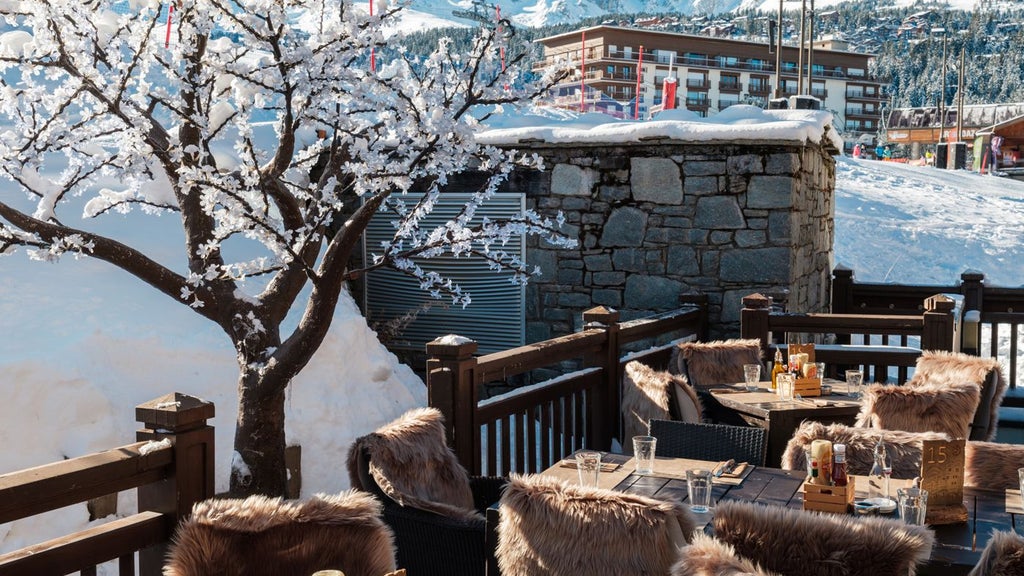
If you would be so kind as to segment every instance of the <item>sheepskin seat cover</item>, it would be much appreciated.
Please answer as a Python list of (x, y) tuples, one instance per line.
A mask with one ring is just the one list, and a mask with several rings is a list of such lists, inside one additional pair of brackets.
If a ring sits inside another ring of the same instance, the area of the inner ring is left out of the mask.
[(697, 531), (692, 543), (681, 551), (680, 559), (672, 568), (671, 576), (774, 576), (773, 574), (760, 568), (756, 563), (737, 555), (734, 548), (729, 544)]
[(889, 386), (874, 384), (865, 388), (860, 412), (857, 418), (857, 425), (887, 430), (900, 430), (912, 432), (944, 432), (955, 438), (968, 438), (971, 424), (980, 399), (980, 388), (977, 384), (966, 383), (954, 387), (938, 384), (922, 384), (915, 386)]
[[(977, 384), (982, 391), (977, 416), (984, 418), (983, 425), (987, 426), (987, 434), (978, 440), (991, 440), (995, 438), (999, 416), (998, 411), (1008, 386), (1002, 366), (996, 358), (984, 358), (961, 353), (942, 351), (924, 351), (917, 361), (913, 377), (907, 382), (905, 386), (934, 385), (954, 386), (966, 383)], [(994, 385), (986, 386), (986, 381), (990, 374), (994, 375)]]
[(928, 561), (934, 541), (933, 531), (927, 527), (908, 525), (899, 520), (886, 518), (831, 515), (737, 501), (727, 501), (718, 504), (713, 522), (715, 537), (735, 547), (737, 555), (758, 563), (764, 569), (788, 575), (845, 576), (913, 576), (918, 564)]
[[(676, 398), (677, 410), (682, 421), (693, 422), (700, 422), (702, 418), (702, 409), (695, 390), (688, 384), (685, 377), (672, 374), (666, 371), (658, 371), (638, 361), (631, 361), (625, 365), (622, 383), (622, 409), (626, 439), (639, 435), (647, 435), (650, 421), (654, 419), (663, 420), (671, 419), (671, 403), (674, 396)], [(623, 441), (624, 447), (631, 449), (631, 443)]]
[(865, 476), (870, 473), (874, 458), (874, 448), (881, 437), (893, 464), (892, 478), (911, 479), (920, 475), (922, 440), (951, 440), (947, 434), (933, 432), (910, 432), (852, 427), (840, 424), (825, 425), (819, 422), (804, 421), (788, 442), (782, 457), (782, 468), (790, 470), (806, 470), (806, 452), (814, 439), (825, 439), (846, 445), (848, 473)]
[(969, 574), (969, 576), (1024, 576), (1024, 537), (1009, 531), (994, 531), (988, 543), (984, 549), (978, 563)]
[(731, 340), (704, 342), (685, 342), (678, 344), (678, 348), (676, 372), (688, 376), (690, 384), (697, 388), (706, 388), (720, 384), (743, 382), (743, 365), (750, 363), (761, 363), (762, 350), (759, 339), (729, 339)]
[(592, 487), (583, 487), (543, 475), (512, 475), (501, 499), (496, 556), (502, 576), (630, 575), (666, 576), (677, 559), (679, 549), (693, 534), (695, 521), (688, 508), (682, 504)]
[(965, 485), (993, 489), (1018, 488), (1019, 484), (1017, 469), (1024, 466), (1024, 445), (974, 441), (968, 441), (965, 448)]
[(190, 517), (179, 525), (168, 561), (163, 571), (165, 576), (259, 576), (308, 576), (314, 572), (327, 569), (341, 570), (348, 576), (378, 576), (395, 570), (395, 552), (392, 533), (381, 519), (382, 505), (367, 493), (352, 490), (335, 495), (318, 495), (305, 501), (291, 501), (261, 496), (238, 499), (207, 500), (196, 504)]
[(356, 460), (356, 450), (365, 449), (369, 456), (369, 472), (383, 492), (400, 504), (431, 511), (458, 519), (483, 519), (476, 510), (468, 474), (446, 442), (442, 413), (434, 408), (417, 408), (407, 412), (394, 421), (379, 428), (375, 432), (357, 439), (350, 448), (348, 459), (349, 476), (353, 486), (360, 487)]

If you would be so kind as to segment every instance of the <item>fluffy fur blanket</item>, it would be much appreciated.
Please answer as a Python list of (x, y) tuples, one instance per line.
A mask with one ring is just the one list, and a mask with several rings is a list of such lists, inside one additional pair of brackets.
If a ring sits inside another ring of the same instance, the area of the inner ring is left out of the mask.
[(678, 550), (693, 534), (695, 521), (687, 506), (678, 503), (596, 488), (582, 487), (542, 475), (511, 475), (501, 500), (496, 555), (502, 576), (557, 576), (601, 574), (667, 576), (678, 555)]
[[(637, 435), (647, 435), (650, 421), (654, 419), (663, 420), (671, 419), (672, 401), (676, 400), (676, 411), (683, 421), (700, 422), (702, 418), (701, 406), (695, 391), (686, 381), (685, 377), (671, 374), (665, 371), (657, 371), (641, 362), (631, 361), (625, 365), (622, 383), (622, 411), (624, 422), (624, 438), (628, 439)], [(623, 442), (624, 447), (631, 451), (631, 443)]]
[(966, 443), (965, 454), (965, 485), (994, 489), (1017, 488), (1019, 484), (1017, 469), (1024, 466), (1024, 445), (972, 441)]
[[(998, 420), (998, 411), (1008, 386), (1001, 364), (994, 358), (983, 358), (960, 353), (941, 351), (925, 351), (918, 359), (913, 377), (905, 384), (910, 387), (928, 384), (934, 385), (953, 386), (965, 383), (972, 383), (978, 385), (982, 392), (978, 409), (986, 419), (987, 433), (984, 438), (976, 438), (982, 440), (990, 440), (995, 437)], [(986, 381), (990, 374), (994, 374), (994, 381), (991, 386), (985, 387)]]
[(914, 574), (916, 566), (929, 558), (934, 541), (934, 533), (925, 526), (912, 526), (895, 519), (821, 514), (737, 501), (720, 502), (715, 512), (714, 531), (717, 538), (733, 546), (739, 556), (754, 561), (768, 570), (791, 575), (803, 574), (819, 576), (905, 576)]
[(672, 568), (671, 576), (774, 576), (769, 572), (763, 570), (755, 563), (737, 555), (733, 547), (708, 535), (698, 532), (690, 546), (685, 547), (681, 552), (680, 559)]
[(990, 541), (986, 546), (978, 563), (968, 576), (1019, 576), (1024, 575), (1024, 538), (1012, 532), (993, 531)]
[(357, 450), (365, 448), (370, 456), (370, 472), (380, 488), (390, 497), (403, 505), (432, 511), (458, 519), (481, 519), (480, 514), (476, 511), (468, 474), (445, 441), (443, 415), (435, 408), (417, 408), (407, 412), (394, 421), (365, 436), (358, 438), (350, 448), (348, 458), (348, 472), (353, 486), (360, 487), (356, 461)]
[(979, 403), (980, 389), (977, 384), (965, 383), (954, 387), (937, 384), (922, 384), (915, 386), (887, 386), (876, 384), (867, 387), (864, 393), (861, 410), (857, 419), (857, 425), (888, 430), (900, 430), (914, 432), (936, 431), (946, 433), (955, 438), (968, 438), (970, 426)]
[(339, 569), (349, 576), (379, 576), (395, 569), (395, 554), (392, 532), (381, 520), (381, 504), (367, 493), (349, 490), (337, 495), (318, 495), (306, 501), (293, 501), (257, 496), (241, 499), (206, 500), (195, 505), (191, 516), (180, 524), (164, 572), (164, 576), (222, 576), (284, 575), (307, 576), (318, 570)]
[(926, 439), (949, 440), (949, 435), (935, 432), (912, 433), (895, 430), (883, 430), (854, 427), (838, 424), (826, 425), (818, 422), (804, 421), (787, 444), (782, 459), (782, 468), (792, 470), (806, 470), (806, 458), (805, 451), (814, 439), (827, 439), (833, 442), (846, 444), (848, 469), (851, 474), (866, 475), (870, 473), (874, 457), (874, 448), (881, 437), (893, 464), (892, 478), (910, 479), (920, 475), (921, 453), (921, 441)]
[(761, 363), (762, 352), (759, 339), (732, 339), (723, 341), (680, 343), (676, 369), (678, 373), (687, 375), (691, 385), (701, 389), (725, 383), (743, 382), (743, 365), (749, 363)]

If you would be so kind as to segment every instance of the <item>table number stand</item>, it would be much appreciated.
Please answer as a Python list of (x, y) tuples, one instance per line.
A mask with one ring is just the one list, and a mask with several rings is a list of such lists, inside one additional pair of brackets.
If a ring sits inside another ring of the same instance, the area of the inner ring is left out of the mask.
[(965, 450), (965, 438), (951, 441), (929, 440), (922, 441), (921, 480), (921, 487), (928, 491), (926, 523), (930, 525), (940, 525), (966, 522), (968, 517), (967, 510), (963, 502)]

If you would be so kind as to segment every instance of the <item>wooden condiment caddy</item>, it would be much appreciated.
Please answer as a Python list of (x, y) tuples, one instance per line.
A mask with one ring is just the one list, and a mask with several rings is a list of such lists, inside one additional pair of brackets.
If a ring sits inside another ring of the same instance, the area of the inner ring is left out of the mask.
[(847, 486), (834, 486), (819, 484), (813, 484), (808, 480), (803, 483), (803, 509), (808, 510), (844, 514), (848, 512), (853, 506), (855, 490), (855, 477), (849, 476)]
[[(821, 383), (823, 375), (815, 375), (815, 377), (807, 378), (801, 377), (795, 378), (793, 395), (804, 397), (818, 397), (822, 395)], [(803, 353), (808, 355), (808, 362), (813, 364), (815, 361), (814, 346), (813, 342), (808, 344), (790, 344), (787, 350), (789, 354), (794, 354)]]

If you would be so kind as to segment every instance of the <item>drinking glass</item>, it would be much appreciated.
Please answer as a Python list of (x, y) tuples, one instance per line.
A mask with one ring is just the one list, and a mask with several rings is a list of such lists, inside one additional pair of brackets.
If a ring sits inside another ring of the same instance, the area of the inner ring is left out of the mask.
[(1024, 467), (1018, 469), (1019, 481), (1020, 486), (1021, 498), (1022, 502), (1021, 503), (1023, 509), (1024, 507)]
[(905, 523), (916, 525), (924, 525), (926, 516), (928, 491), (920, 488), (901, 488), (897, 489), (899, 513)]
[(761, 368), (761, 364), (743, 364), (745, 386), (747, 391), (756, 391), (758, 387), (758, 383), (760, 380)]
[(792, 401), (795, 383), (793, 375), (788, 373), (781, 373), (776, 376), (777, 390), (778, 394), (783, 401)]
[(852, 369), (850, 370), (846, 370), (845, 374), (848, 387), (848, 393), (851, 397), (858, 398), (862, 397), (863, 373), (860, 369)]
[(580, 486), (588, 486), (597, 487), (601, 465), (601, 453), (594, 451), (579, 451), (575, 456), (578, 472)]
[(712, 471), (703, 469), (695, 469), (686, 471), (689, 501), (691, 510), (696, 513), (704, 513), (708, 512), (711, 505), (712, 485)]
[(816, 378), (818, 379), (819, 387), (823, 382), (825, 371), (825, 362), (815, 362), (815, 368)]
[(633, 441), (635, 465), (635, 473), (643, 475), (654, 473), (654, 468), (656, 445), (657, 438), (651, 436), (633, 436)]

